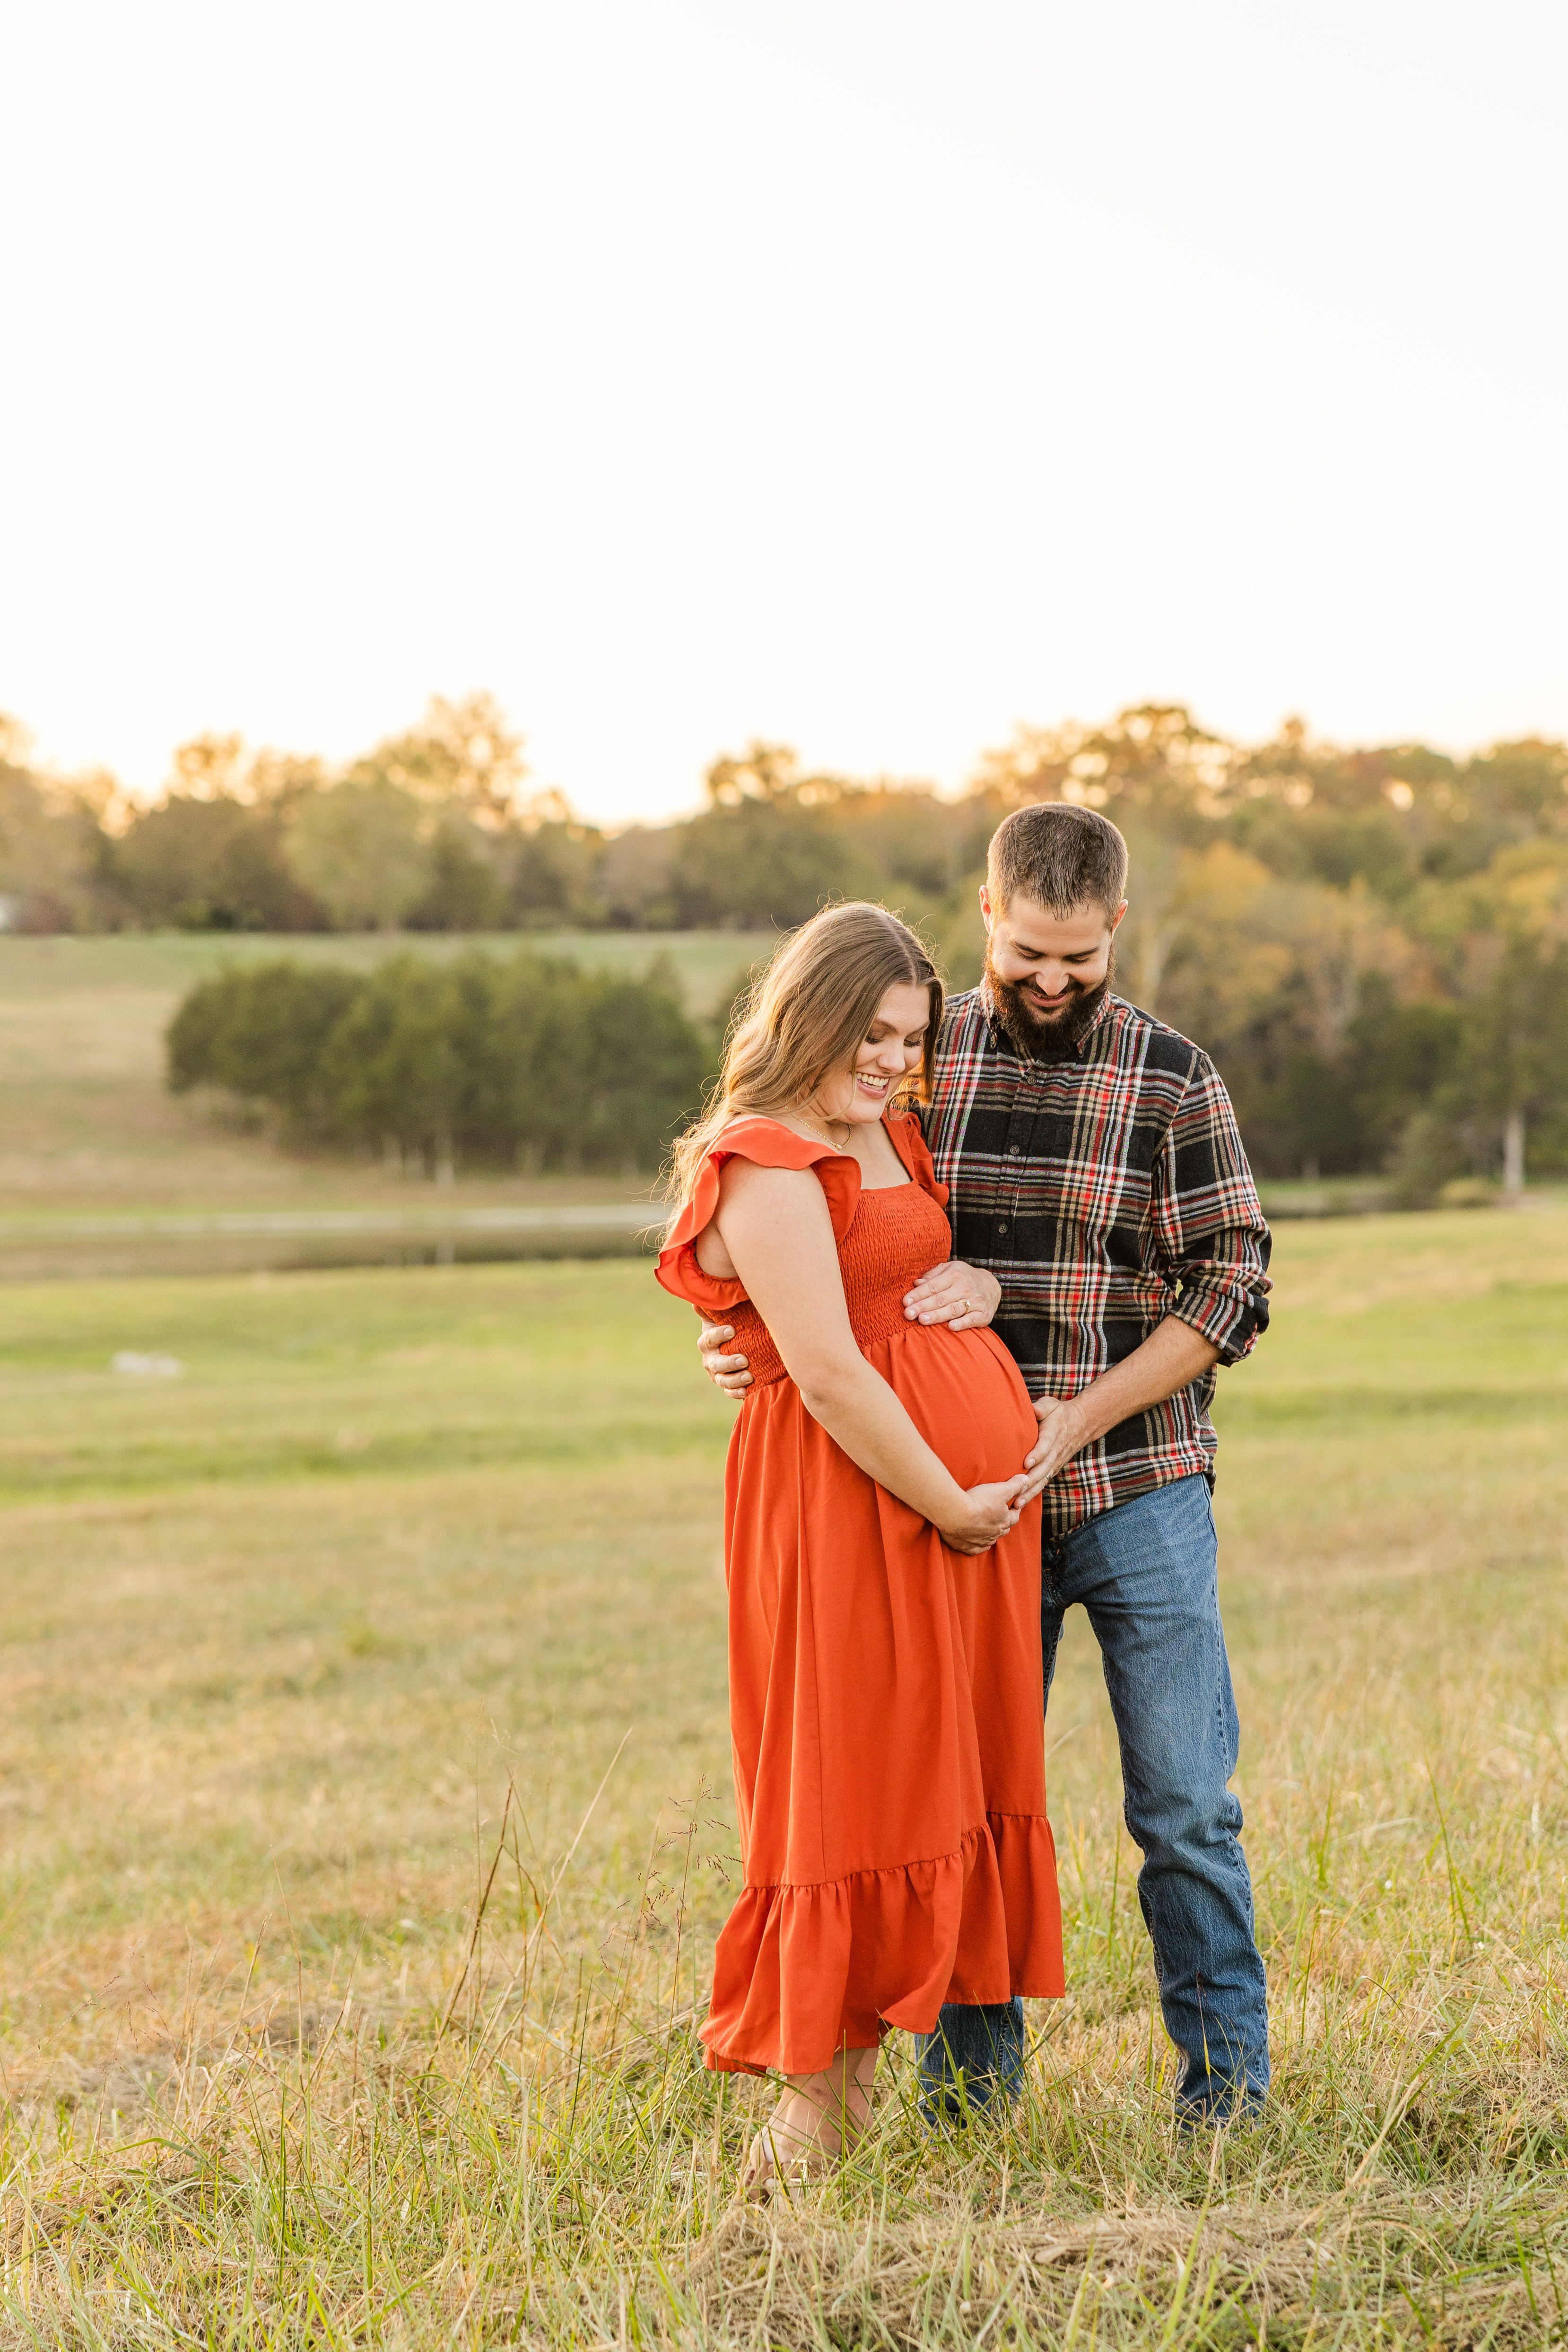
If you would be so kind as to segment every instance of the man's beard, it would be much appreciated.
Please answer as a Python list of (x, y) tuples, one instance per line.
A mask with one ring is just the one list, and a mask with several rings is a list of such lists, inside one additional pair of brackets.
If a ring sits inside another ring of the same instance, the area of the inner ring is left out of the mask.
[(1113, 950), (1103, 979), (1091, 987), (1076, 979), (1069, 980), (1069, 996), (1065, 1010), (1044, 1021), (1031, 1010), (1025, 990), (1002, 979), (994, 967), (989, 939), (986, 945), (985, 976), (996, 1023), (1020, 1059), (1052, 1062), (1073, 1058), (1083, 1037), (1093, 1025), (1110, 990), (1115, 970)]

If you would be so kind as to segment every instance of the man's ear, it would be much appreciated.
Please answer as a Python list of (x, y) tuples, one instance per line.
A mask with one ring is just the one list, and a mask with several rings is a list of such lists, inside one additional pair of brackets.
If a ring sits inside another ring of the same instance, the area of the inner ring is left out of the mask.
[(1111, 921), (1110, 929), (1113, 935), (1128, 911), (1128, 901), (1123, 898)]
[(994, 919), (987, 884), (982, 883), (979, 887), (978, 898), (984, 924), (988, 936), (992, 929)]

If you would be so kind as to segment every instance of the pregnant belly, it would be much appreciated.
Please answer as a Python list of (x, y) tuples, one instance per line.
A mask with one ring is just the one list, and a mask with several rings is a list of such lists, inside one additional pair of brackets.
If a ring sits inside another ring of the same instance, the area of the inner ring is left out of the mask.
[(950, 1332), (945, 1327), (912, 1328), (899, 1339), (871, 1351), (870, 1360), (894, 1389), (917, 1428), (963, 1487), (1006, 1478), (1019, 1473), (1038, 1430), (1024, 1383), (1010, 1355), (990, 1331)]

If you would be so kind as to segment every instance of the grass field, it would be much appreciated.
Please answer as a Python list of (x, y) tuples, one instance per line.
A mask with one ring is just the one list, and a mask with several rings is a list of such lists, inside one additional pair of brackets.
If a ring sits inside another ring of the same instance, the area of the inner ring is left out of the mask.
[[(690, 1320), (630, 1263), (7, 1286), (0, 1314), (1, 2030), (7, 2139), (0, 2342), (34, 2346), (1147, 2346), (1545, 2344), (1567, 2334), (1568, 1211), (1376, 1219), (1287, 1228), (1279, 1239), (1278, 1328), (1222, 1388), (1222, 1570), (1245, 1736), (1239, 1785), (1273, 1992), (1277, 2096), (1257, 2129), (1178, 2142), (1106, 1706), (1087, 1629), (1071, 1619), (1047, 1729), (1068, 1938), (1068, 2000), (1037, 2009), (1028, 2095), (1016, 2118), (927, 2140), (910, 2111), (906, 2053), (892, 2048), (875, 2136), (841, 2176), (782, 2214), (731, 2201), (738, 2158), (764, 2089), (706, 2076), (691, 2039), (731, 1853), (718, 1486), (729, 1412), (698, 1381)], [(107, 1369), (121, 1349), (177, 1358), (183, 1377), (130, 1379)]]

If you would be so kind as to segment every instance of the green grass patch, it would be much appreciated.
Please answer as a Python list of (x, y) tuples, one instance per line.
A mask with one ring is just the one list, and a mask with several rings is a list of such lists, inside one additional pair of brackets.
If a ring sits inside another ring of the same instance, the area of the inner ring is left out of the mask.
[[(198, 1279), (10, 1287), (0, 1353), (0, 1497), (94, 1495), (299, 1476), (352, 1478), (468, 1467), (571, 1462), (590, 1470), (633, 1454), (669, 1455), (697, 1446), (713, 1457), (727, 1439), (731, 1412), (697, 1375), (696, 1322), (658, 1291), (646, 1261)], [(178, 1377), (135, 1377), (111, 1369), (121, 1355), (173, 1360)]]

